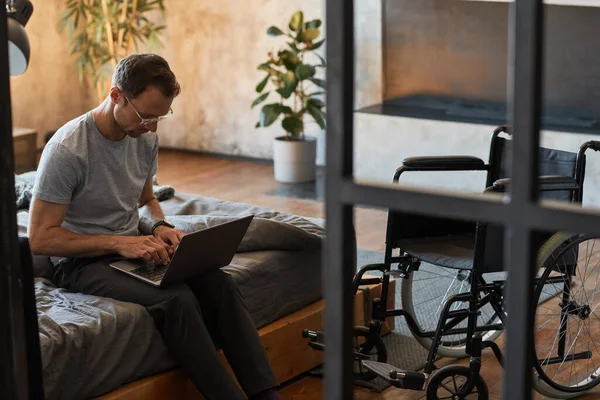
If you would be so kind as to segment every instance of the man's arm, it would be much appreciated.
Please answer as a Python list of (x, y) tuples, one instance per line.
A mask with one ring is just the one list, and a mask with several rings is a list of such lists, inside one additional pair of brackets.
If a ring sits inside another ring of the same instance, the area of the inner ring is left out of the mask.
[(49, 256), (68, 257), (90, 257), (116, 253), (127, 258), (143, 258), (147, 260), (152, 260), (157, 263), (167, 263), (169, 259), (165, 246), (151, 236), (138, 237), (109, 235), (87, 235), (75, 233), (61, 227), (69, 205), (48, 202), (34, 197), (30, 206), (30, 213), (28, 233), (31, 252), (36, 255), (40, 254)]
[(161, 242), (167, 245), (169, 254), (173, 254), (173, 250), (177, 247), (184, 234), (181, 230), (173, 229), (164, 225), (157, 227), (152, 233), (152, 226), (157, 222), (164, 219), (165, 217), (159, 202), (154, 196), (152, 179), (148, 179), (145, 184), (139, 200), (140, 212), (139, 230), (143, 233), (153, 235)]
[(152, 179), (148, 179), (144, 186), (139, 200), (140, 214), (140, 219), (138, 228), (140, 232), (147, 235), (151, 235), (152, 226), (157, 222), (165, 218), (159, 202), (155, 197), (153, 190), (153, 186)]
[(34, 254), (42, 254), (52, 256), (79, 257), (97, 256), (116, 252), (116, 237), (107, 235), (83, 235), (72, 232), (61, 227), (69, 205), (48, 202), (33, 197), (31, 204), (28, 233), (31, 249)]

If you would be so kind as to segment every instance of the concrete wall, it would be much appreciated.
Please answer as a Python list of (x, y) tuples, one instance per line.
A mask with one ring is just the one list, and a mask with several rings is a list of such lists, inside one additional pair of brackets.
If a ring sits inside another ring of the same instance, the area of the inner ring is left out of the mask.
[[(228, 0), (217, 2), (206, 0), (191, 2), (168, 2), (167, 6), (169, 10), (166, 17), (165, 48), (161, 52), (170, 62), (182, 85), (182, 94), (175, 100), (173, 108), (177, 116), (161, 126), (161, 139), (164, 146), (263, 158), (271, 158), (272, 138), (283, 133), (279, 122), (266, 129), (257, 130), (253, 127), (258, 120), (260, 108), (250, 109), (250, 105), (257, 96), (254, 87), (265, 75), (255, 68), (267, 59), (267, 53), (285, 45), (285, 39), (266, 36), (266, 30), (271, 24), (284, 28), (295, 10), (302, 9), (307, 19), (321, 18), (323, 14), (321, 0), (291, 1), (254, 0), (243, 2)], [(319, 133), (316, 125), (308, 132), (314, 134)]]
[[(506, 97), (508, 38), (508, 3), (473, 2), (438, 0), (384, 0), (384, 48), (385, 56), (384, 75), (387, 99), (414, 93), (439, 94), (485, 100), (504, 101)], [(600, 42), (593, 39), (600, 37), (600, 8), (591, 7), (546, 6), (544, 96), (546, 105), (553, 107), (568, 107), (580, 113), (590, 109), (595, 116), (600, 110), (600, 78), (597, 72), (600, 67)]]
[[(272, 138), (282, 134), (282, 129), (278, 123), (266, 129), (255, 129), (254, 125), (258, 119), (259, 107), (251, 110), (249, 106), (256, 96), (254, 88), (264, 75), (255, 68), (265, 59), (267, 52), (277, 50), (282, 41), (265, 35), (266, 29), (272, 24), (282, 27), (286, 25), (293, 11), (300, 8), (308, 19), (320, 18), (325, 23), (324, 4), (323, 0), (253, 0), (241, 3), (234, 0), (216, 3), (208, 0), (201, 0), (182, 6), (171, 4), (166, 21), (168, 28), (165, 39), (166, 47), (162, 53), (170, 60), (183, 86), (183, 92), (173, 105), (178, 117), (164, 123), (161, 132), (163, 146), (272, 159)], [(361, 106), (381, 102), (381, 0), (358, 0), (357, 5), (357, 24), (356, 105)], [(324, 133), (316, 124), (312, 123), (307, 133), (318, 138), (317, 163), (322, 166), (325, 160)], [(321, 48), (321, 55), (325, 55), (326, 45)]]
[(94, 105), (93, 93), (80, 84), (74, 67), (75, 57), (71, 56), (65, 39), (57, 30), (60, 14), (63, 10), (64, 1), (60, 0), (34, 1), (34, 12), (26, 27), (31, 49), (30, 64), (27, 71), (21, 76), (10, 77), (13, 125), (31, 128), (35, 128), (38, 132), (38, 147), (42, 146), (44, 134), (48, 131), (57, 129), (61, 125), (84, 112)]

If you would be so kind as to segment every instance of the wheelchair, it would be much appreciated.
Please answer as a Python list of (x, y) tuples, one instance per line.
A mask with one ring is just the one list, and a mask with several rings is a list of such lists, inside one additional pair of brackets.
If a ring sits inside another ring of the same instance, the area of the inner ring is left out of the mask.
[[(386, 247), (383, 263), (362, 266), (353, 279), (354, 294), (363, 285), (382, 283), (381, 298), (374, 300), (368, 325), (355, 327), (355, 382), (363, 384), (379, 377), (399, 388), (426, 391), (427, 400), (447, 398), (488, 398), (488, 388), (480, 373), (482, 349), (490, 348), (502, 366), (504, 362), (501, 347), (495, 342), (502, 334), (508, 318), (505, 295), (508, 272), (504, 271), (503, 226), (405, 213), (389, 210), (386, 231)], [(573, 398), (588, 392), (600, 383), (600, 310), (596, 311), (600, 303), (600, 254), (593, 254), (597, 237), (569, 232), (536, 232), (532, 241), (538, 250), (534, 286), (534, 303), (529, 306), (535, 308), (532, 384), (535, 391), (551, 398)], [(499, 126), (492, 132), (488, 164), (474, 156), (458, 156), (411, 157), (405, 158), (392, 179), (397, 184), (402, 173), (420, 171), (486, 171), (486, 183), (481, 195), (502, 195), (511, 184), (507, 174), (507, 157), (512, 132), (508, 126)], [(587, 150), (600, 151), (600, 142), (588, 141), (581, 145), (577, 153), (540, 147), (539, 189), (541, 198), (582, 204), (583, 188)], [(387, 362), (387, 352), (381, 333), (386, 318), (403, 316), (412, 335), (428, 352), (422, 372), (400, 370)], [(401, 281), (401, 309), (388, 309), (387, 302), (391, 278)], [(323, 333), (306, 329), (302, 333), (312, 348), (324, 350)], [(469, 366), (449, 365), (439, 368), (435, 364), (440, 357), (459, 358), (470, 356)]]

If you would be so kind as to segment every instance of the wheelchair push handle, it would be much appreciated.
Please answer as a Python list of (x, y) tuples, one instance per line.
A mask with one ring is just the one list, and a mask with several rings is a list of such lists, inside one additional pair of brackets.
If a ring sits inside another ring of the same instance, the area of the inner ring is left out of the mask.
[(584, 144), (584, 146), (587, 145), (589, 145), (586, 147), (590, 148), (595, 151), (600, 151), (600, 141), (589, 141)]

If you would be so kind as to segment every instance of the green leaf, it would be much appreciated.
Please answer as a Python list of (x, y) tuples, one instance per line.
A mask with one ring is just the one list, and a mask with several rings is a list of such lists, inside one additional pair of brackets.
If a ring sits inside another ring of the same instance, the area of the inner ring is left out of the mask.
[(319, 28), (321, 25), (321, 20), (315, 19), (317, 20), (308, 21), (306, 24), (306, 28)]
[(324, 80), (316, 78), (309, 78), (309, 80), (319, 87), (326, 88), (326, 83)]
[(257, 68), (259, 70), (265, 70), (269, 68), (270, 68), (271, 64), (270, 60), (269, 62), (264, 63), (260, 64)]
[(325, 105), (325, 104), (322, 100), (314, 98), (310, 98), (307, 100), (307, 104), (309, 104), (318, 108), (324, 107)]
[(320, 127), (322, 129), (326, 128), (325, 127), (325, 113), (321, 110), (320, 109), (309, 104), (306, 109), (307, 109), (307, 111), (313, 118)]
[(257, 122), (255, 126), (255, 128), (259, 128), (261, 126), (260, 123), (261, 122)]
[(298, 81), (301, 81), (312, 77), (315, 75), (316, 71), (314, 67), (309, 65), (304, 64), (300, 64), (296, 67), (295, 74), (295, 75)]
[(300, 51), (294, 42), (287, 42), (287, 43), (290, 47), (291, 48), (293, 53), (296, 54), (298, 54)]
[(319, 92), (314, 92), (307, 95), (309, 97), (325, 94), (327, 93), (324, 91), (317, 91)]
[(296, 11), (292, 16), (290, 21), (289, 23), (289, 27), (292, 31), (297, 32), (301, 31), (303, 29), (301, 29), (303, 25), (303, 15), (302, 11)]
[(282, 122), (282, 126), (285, 131), (290, 133), (295, 136), (296, 136), (303, 132), (303, 122), (296, 116), (289, 116), (285, 118), (284, 118)]
[(319, 54), (315, 53), (313, 54), (318, 57), (320, 59), (321, 63), (320, 65), (317, 65), (317, 67), (324, 67), (326, 66), (326, 62), (325, 61)]
[(297, 85), (292, 85), (294, 86), (285, 86), (281, 88), (277, 89), (277, 91), (280, 95), (286, 99), (288, 99), (292, 94), (295, 90)]
[(322, 39), (322, 40), (312, 43), (312, 45), (310, 47), (311, 50), (315, 50), (319, 48), (325, 41), (325, 39)]
[(287, 73), (281, 73), (280, 78), (282, 85), (277, 91), (281, 96), (285, 98), (289, 98), (296, 89), (298, 81), (296, 79), (294, 72), (290, 71), (285, 72)]
[(320, 30), (316, 28), (308, 28), (304, 33), (304, 41), (311, 42), (316, 39), (320, 36)]
[(287, 115), (292, 114), (293, 114), (293, 110), (288, 106), (287, 106), (280, 104), (279, 105), (279, 109), (281, 112), (282, 113)]
[(267, 33), (268, 35), (273, 36), (279, 36), (284, 34), (285, 33), (278, 28), (274, 26), (272, 26), (268, 28)]
[(274, 122), (275, 122), (281, 113), (280, 104), (278, 103), (268, 104), (263, 106), (261, 110), (259, 120), (261, 126), (266, 127), (270, 126)]
[(297, 55), (292, 52), (288, 50), (283, 50), (278, 52), (278, 55), (286, 68), (290, 71), (295, 71), (297, 65), (301, 63), (300, 59)]
[(270, 92), (266, 92), (254, 100), (251, 106), (251, 108), (253, 108), (257, 105), (263, 102), (268, 96)]
[(294, 72), (290, 71), (286, 71), (288, 72), (282, 73), (280, 74), (280, 78), (282, 82), (283, 82), (285, 86), (295, 85), (297, 84), (297, 80)]
[(260, 93), (265, 87), (270, 77), (270, 75), (267, 75), (255, 88), (257, 93)]
[(259, 65), (257, 69), (268, 73), (271, 75), (277, 75), (280, 73), (274, 68), (273, 67), (274, 63), (270, 62), (268, 62), (260, 65)]

